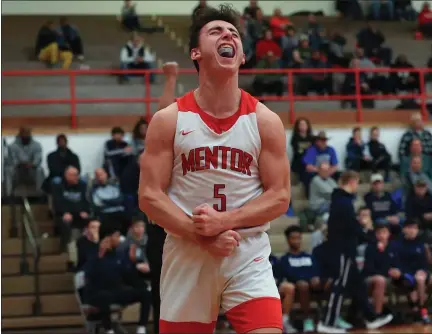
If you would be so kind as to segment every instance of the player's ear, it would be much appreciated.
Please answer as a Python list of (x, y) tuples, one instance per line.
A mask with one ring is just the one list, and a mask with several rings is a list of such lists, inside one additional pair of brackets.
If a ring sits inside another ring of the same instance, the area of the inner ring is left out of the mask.
[(195, 48), (191, 50), (190, 55), (192, 60), (200, 60), (201, 58), (201, 53), (199, 49), (197, 48)]
[(242, 60), (241, 64), (244, 65), (246, 61), (245, 58), (245, 54), (243, 53), (242, 58)]

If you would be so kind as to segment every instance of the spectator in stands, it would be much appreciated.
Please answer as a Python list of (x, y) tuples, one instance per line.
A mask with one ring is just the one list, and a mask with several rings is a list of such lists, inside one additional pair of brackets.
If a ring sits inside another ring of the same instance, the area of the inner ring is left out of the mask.
[(60, 17), (60, 26), (57, 32), (61, 33), (69, 47), (73, 55), (77, 57), (78, 60), (83, 61), (84, 59), (84, 55), (82, 39), (78, 30), (75, 26), (70, 24), (67, 17)]
[(345, 68), (349, 66), (350, 59), (345, 53), (344, 48), (347, 42), (345, 37), (341, 34), (337, 32), (333, 31), (329, 33), (328, 59), (329, 63), (333, 65), (337, 65)]
[(245, 62), (246, 63), (242, 64), (241, 68), (247, 69), (255, 67), (256, 63), (255, 49), (255, 45), (256, 41), (251, 37), (246, 27), (246, 24), (243, 20), (239, 27), (239, 31), (241, 38), (243, 47), (243, 51), (245, 55)]
[(426, 180), (418, 179), (414, 185), (414, 188), (412, 192), (408, 194), (405, 208), (406, 212), (406, 216), (408, 220), (415, 220), (419, 223), (421, 231), (424, 233), (425, 240), (428, 244), (432, 244), (432, 192), (428, 191)]
[(127, 285), (127, 277), (133, 268), (136, 268), (136, 247), (130, 246), (127, 251), (117, 251), (120, 243), (120, 232), (115, 232), (111, 235), (106, 237), (100, 242), (98, 256), (88, 261), (85, 267), (85, 273), (86, 285), (84, 289), (85, 299), (92, 305), (98, 308), (102, 323), (102, 326), (107, 334), (114, 334), (115, 332), (111, 321), (110, 306), (114, 304), (119, 304), (123, 306), (127, 306), (137, 302), (141, 303), (139, 320), (136, 334), (145, 334), (150, 310), (150, 292), (146, 287), (138, 289)]
[(288, 26), (285, 31), (285, 35), (281, 37), (282, 57), (281, 61), (282, 63), (282, 67), (284, 68), (288, 68), (292, 66), (293, 58), (293, 51), (298, 48), (299, 44), (299, 39), (294, 26)]
[(40, 190), (44, 179), (44, 172), (41, 165), (42, 161), (42, 145), (32, 137), (31, 129), (27, 127), (21, 127), (15, 140), (9, 147), (8, 153), (10, 156), (8, 157), (9, 163), (5, 172), (5, 181), (6, 193), (10, 196), (17, 185), (24, 184), (31, 184), (35, 185), (36, 190)]
[[(402, 91), (414, 92), (419, 90), (419, 79), (418, 74), (414, 72), (401, 71), (399, 72), (394, 72), (390, 73), (390, 80), (391, 92), (398, 93)], [(403, 69), (414, 69), (414, 67), (407, 59), (405, 55), (399, 55), (391, 66), (391, 68), (396, 69), (398, 68)]]
[(291, 21), (286, 17), (283, 16), (280, 8), (275, 8), (273, 15), (270, 20), (269, 24), (273, 35), (273, 37), (280, 45), (280, 41), (282, 37), (283, 36), (284, 36), (286, 28), (291, 25), (292, 25)]
[(382, 32), (376, 28), (373, 24), (369, 22), (366, 28), (362, 29), (357, 35), (357, 47), (364, 49), (366, 57), (372, 58), (376, 60), (376, 62), (382, 63), (386, 66), (390, 66), (392, 58), (392, 51), (390, 48), (382, 46), (385, 42), (385, 38)]
[(395, 255), (397, 262), (397, 268), (402, 274), (404, 286), (410, 287), (413, 291), (410, 297), (413, 307), (413, 311), (419, 313), (419, 318), (429, 323), (429, 318), (427, 308), (425, 307), (426, 297), (426, 289), (431, 283), (431, 276), (428, 272), (428, 266), (427, 255), (425, 245), (422, 239), (418, 238), (419, 230), (416, 220), (408, 220), (404, 223), (403, 230), (403, 235), (392, 243), (392, 249)]
[(208, 7), (207, 2), (206, 0), (200, 0), (198, 4), (194, 9), (192, 13), (192, 17), (193, 17), (202, 9)]
[(351, 18), (357, 20), (359, 20), (363, 18), (363, 13), (361, 5), (360, 5), (358, 0), (336, 0), (336, 10), (337, 10), (340, 17), (347, 18)]
[(258, 1), (254, 0), (250, 0), (249, 2), (249, 6), (247, 6), (244, 10), (243, 15), (248, 18), (256, 19), (257, 17), (257, 11), (262, 9), (258, 6)]
[(315, 266), (311, 255), (301, 251), (302, 241), (302, 234), (300, 226), (296, 226), (287, 227), (285, 234), (289, 248), (289, 251), (279, 260), (279, 268), (280, 280), (286, 280), (295, 285), (295, 290), (299, 300), (301, 309), (305, 318), (303, 322), (303, 332), (313, 332), (315, 328), (310, 309), (311, 293), (314, 291), (319, 291), (321, 287), (321, 284), (316, 266)]
[(391, 160), (391, 156), (388, 152), (384, 144), (379, 141), (380, 131), (378, 127), (375, 126), (370, 129), (370, 134), (369, 141), (367, 145), (370, 155), (372, 159), (372, 172), (376, 173), (380, 170), (384, 170), (384, 177), (386, 181), (390, 179)]
[(68, 167), (64, 173), (64, 178), (61, 183), (53, 185), (52, 189), (53, 197), (53, 206), (55, 214), (56, 225), (60, 233), (60, 242), (62, 252), (66, 252), (67, 246), (71, 241), (73, 229), (83, 229), (87, 224), (87, 220), (89, 216), (90, 206), (86, 197), (87, 187), (86, 183), (80, 179), (79, 171), (74, 167)]
[(363, 271), (363, 276), (367, 278), (368, 285), (370, 288), (373, 300), (374, 310), (377, 314), (382, 314), (384, 309), (385, 294), (388, 280), (390, 279), (396, 282), (401, 279), (401, 274), (400, 270), (396, 268), (397, 262), (395, 264), (394, 255), (389, 244), (390, 235), (389, 226), (385, 224), (377, 224), (375, 227), (375, 237), (378, 243), (371, 243), (366, 247), (365, 256), (365, 261)]
[(317, 21), (315, 14), (311, 13), (308, 16), (308, 21), (304, 31), (309, 37), (309, 41), (312, 49), (315, 50), (321, 50), (321, 49), (327, 40), (326, 39), (326, 32), (324, 28)]
[(51, 191), (51, 182), (56, 178), (57, 183), (62, 181), (59, 179), (63, 178), (66, 168), (70, 166), (74, 167), (80, 172), (81, 170), (80, 161), (78, 156), (72, 151), (67, 146), (68, 142), (67, 138), (65, 134), (59, 134), (56, 139), (57, 146), (57, 150), (48, 154), (47, 158), (47, 162), (49, 173), (48, 177), (44, 180), (43, 188), (45, 192), (50, 193)]
[[(300, 95), (306, 95), (311, 91), (315, 92), (320, 95), (328, 94), (332, 94), (333, 90), (333, 84), (332, 75), (329, 73), (309, 73), (300, 75), (298, 79), (298, 90)], [(322, 60), (321, 53), (317, 50), (313, 50), (310, 58), (303, 63), (303, 67), (309, 69), (315, 69), (319, 70), (328, 68), (327, 63)]]
[(372, 0), (371, 3), (371, 13), (374, 20), (386, 20), (384, 19), (393, 20), (394, 18), (394, 0)]
[(135, 125), (133, 130), (132, 133), (132, 143), (131, 141), (132, 153), (136, 156), (138, 156), (144, 151), (145, 147), (145, 139), (147, 131), (148, 125), (148, 123), (142, 116)]
[(263, 38), (265, 34), (265, 32), (269, 29), (269, 25), (268, 21), (264, 18), (264, 14), (260, 8), (259, 7), (256, 11), (255, 15), (257, 15), (252, 20), (252, 18), (247, 21), (247, 31), (249, 35), (255, 44), (258, 40)]
[(104, 169), (98, 167), (95, 171), (95, 179), (90, 194), (90, 200), (93, 212), (101, 219), (103, 235), (110, 232), (115, 229), (126, 233), (129, 227), (130, 221), (125, 209), (124, 202), (124, 197), (121, 191), (118, 183), (108, 180), (108, 176)]
[(424, 36), (428, 37), (432, 37), (432, 10), (431, 10), (429, 2), (425, 1), (423, 5), (422, 9), (418, 16), (417, 21), (418, 19), (418, 31), (420, 31)]
[(59, 36), (57, 31), (55, 29), (54, 22), (50, 20), (41, 27), (38, 33), (37, 38), (35, 49), (35, 53), (39, 60), (53, 67), (57, 64), (59, 60), (63, 62), (62, 67), (64, 69), (68, 69), (72, 62), (73, 58), (73, 54), (68, 50), (63, 49), (63, 50), (59, 48), (58, 39)]
[(111, 140), (106, 141), (105, 145), (104, 154), (104, 166), (107, 171), (111, 177), (120, 177), (121, 174), (128, 162), (128, 160), (133, 150), (124, 139), (124, 130), (120, 127), (114, 127), (111, 131)]
[(294, 61), (293, 67), (304, 67), (307, 61), (311, 58), (312, 54), (312, 50), (310, 47), (309, 43), (309, 39), (307, 35), (301, 35), (299, 41), (298, 49), (297, 47), (293, 52), (293, 63)]
[(302, 173), (305, 171), (303, 163), (303, 157), (306, 150), (312, 145), (314, 138), (312, 132), (312, 127), (309, 120), (305, 118), (298, 118), (295, 123), (293, 129), (291, 140), (291, 144), (293, 155), (291, 166), (292, 171), (300, 175)]
[[(155, 56), (150, 50), (143, 42), (143, 40), (138, 34), (134, 33), (131, 40), (126, 43), (122, 48), (120, 54), (120, 68), (124, 70), (143, 70), (150, 69), (154, 68)], [(128, 81), (130, 74), (124, 74), (119, 77), (119, 82), (123, 83)], [(150, 74), (150, 83), (154, 82), (154, 74)]]
[(324, 161), (319, 164), (318, 169), (318, 173), (312, 179), (310, 184), (309, 201), (309, 207), (316, 215), (321, 216), (329, 211), (330, 203), (331, 199), (331, 195), (334, 189), (338, 186), (334, 179), (330, 177), (329, 173), (330, 171), (330, 164), (326, 161)]
[(100, 230), (100, 221), (93, 217), (89, 217), (87, 226), (84, 230), (81, 236), (77, 239), (76, 243), (77, 253), (77, 257), (76, 270), (81, 271), (84, 267), (88, 260), (93, 258), (97, 256), (99, 250)]
[(303, 158), (303, 162), (305, 166), (306, 171), (300, 177), (304, 185), (307, 192), (308, 192), (311, 179), (315, 176), (318, 171), (319, 165), (323, 162), (327, 162), (330, 164), (329, 175), (336, 179), (338, 178), (339, 174), (337, 171), (338, 169), (338, 161), (335, 149), (332, 147), (327, 145), (328, 139), (329, 139), (324, 131), (320, 131), (316, 137), (313, 145), (307, 149)]
[(136, 12), (136, 4), (131, 0), (125, 0), (123, 6), (121, 10), (121, 15), (119, 19), (124, 29), (128, 31), (139, 31), (141, 26), (140, 23), (138, 16)]
[(419, 180), (423, 180), (427, 185), (428, 190), (432, 193), (432, 183), (430, 175), (431, 171), (429, 170), (427, 171), (423, 169), (422, 163), (421, 156), (412, 156), (411, 161), (410, 168), (408, 172), (405, 176), (405, 180), (406, 187), (408, 192), (412, 190), (415, 183)]
[[(255, 96), (261, 96), (266, 93), (273, 95), (282, 96), (284, 91), (284, 86), (282, 78), (283, 74), (277, 73), (272, 73), (270, 74), (264, 73), (260, 74), (257, 74), (252, 84), (253, 91)], [(277, 56), (271, 51), (269, 51), (264, 58), (259, 61), (256, 67), (258, 69), (280, 69), (280, 65)]]
[(363, 233), (367, 237), (359, 240), (357, 247), (357, 252), (355, 260), (356, 260), (357, 266), (361, 273), (364, 267), (365, 255), (366, 247), (374, 240), (373, 223), (371, 215), (371, 210), (367, 207), (361, 207), (357, 213), (357, 220), (362, 229)]
[(415, 138), (420, 139), (422, 146), (424, 154), (431, 156), (432, 154), (432, 133), (425, 129), (421, 113), (419, 112), (414, 112), (411, 117), (411, 128), (404, 133), (401, 139), (399, 146), (399, 158), (401, 161), (403, 156), (409, 156), (409, 150), (411, 141)]
[(346, 146), (347, 157), (345, 163), (347, 169), (354, 170), (358, 172), (371, 169), (372, 165), (372, 158), (370, 154), (369, 149), (362, 139), (361, 128), (357, 127), (352, 130), (352, 136), (349, 140)]
[(259, 40), (256, 44), (256, 52), (255, 50), (256, 58), (257, 62), (259, 62), (268, 56), (269, 51), (270, 52), (277, 58), (281, 58), (282, 52), (282, 50), (279, 44), (274, 41), (273, 38), (272, 31), (268, 29), (265, 33), (264, 39)]
[(355, 51), (355, 55), (360, 61), (359, 68), (366, 70), (365, 75), (366, 73), (367, 81), (368, 85), (372, 91), (378, 92), (382, 92), (383, 94), (387, 94), (389, 90), (389, 86), (387, 77), (381, 73), (366, 72), (369, 69), (374, 69), (378, 66), (369, 58), (364, 54), (364, 50), (358, 47)]
[(421, 159), (422, 170), (427, 176), (432, 178), (432, 156), (429, 156), (423, 153), (422, 143), (419, 139), (415, 138), (411, 142), (409, 146), (410, 152), (409, 150), (410, 156), (402, 156), (400, 163), (400, 175), (404, 177), (409, 171), (412, 158), (418, 155)]
[(410, 0), (397, 0), (394, 2), (395, 8), (395, 12), (399, 20), (415, 21), (416, 19), (417, 14), (414, 8), (413, 9), (412, 1)]

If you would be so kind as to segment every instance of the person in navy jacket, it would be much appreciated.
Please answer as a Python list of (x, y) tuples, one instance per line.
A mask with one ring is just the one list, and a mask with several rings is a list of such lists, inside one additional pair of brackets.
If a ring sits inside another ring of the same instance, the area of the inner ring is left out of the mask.
[(295, 285), (295, 289), (299, 300), (301, 309), (305, 317), (303, 325), (303, 331), (306, 332), (314, 331), (314, 323), (311, 317), (310, 306), (311, 294), (311, 290), (318, 290), (320, 287), (320, 282), (317, 268), (314, 263), (311, 255), (305, 252), (301, 251), (302, 241), (302, 234), (300, 226), (296, 225), (288, 227), (285, 231), (285, 234), (289, 248), (289, 250), (284, 256), (280, 258), (278, 267), (279, 280), (281, 281), (285, 280)]
[(424, 242), (419, 236), (419, 230), (417, 221), (413, 220), (408, 220), (404, 223), (402, 236), (398, 239), (392, 242), (392, 246), (397, 262), (397, 267), (400, 271), (403, 278), (404, 286), (412, 288), (411, 301), (414, 306), (413, 311), (419, 312), (419, 315), (422, 320), (429, 323), (430, 321), (425, 303), (427, 298), (427, 288), (432, 286), (432, 282), (430, 273), (428, 270), (428, 261), (426, 248)]

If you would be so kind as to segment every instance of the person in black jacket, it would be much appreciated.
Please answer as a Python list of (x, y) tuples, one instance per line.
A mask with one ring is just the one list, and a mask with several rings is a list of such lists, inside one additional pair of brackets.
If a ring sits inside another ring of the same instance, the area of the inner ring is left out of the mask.
[(357, 35), (357, 46), (365, 50), (365, 55), (369, 58), (377, 58), (378, 61), (384, 63), (384, 65), (388, 66), (391, 64), (392, 56), (393, 52), (391, 48), (382, 46), (385, 42), (385, 38), (382, 32), (376, 28), (374, 24), (368, 22), (366, 28), (362, 29)]
[[(419, 77), (418, 73), (403, 71), (398, 72), (390, 72), (390, 81), (391, 89), (393, 93), (397, 93), (402, 91), (413, 92), (417, 92), (420, 88)], [(399, 55), (391, 66), (391, 68), (396, 69), (410, 69), (414, 70), (414, 66), (408, 61), (406, 55)]]
[(65, 134), (59, 134), (56, 139), (57, 146), (57, 150), (48, 154), (47, 158), (47, 162), (49, 173), (48, 177), (45, 180), (43, 186), (44, 191), (51, 194), (51, 181), (55, 178), (59, 179), (63, 178), (66, 168), (70, 166), (74, 167), (80, 172), (81, 170), (80, 161), (78, 156), (72, 151), (67, 146), (68, 142), (67, 138)]
[(120, 127), (113, 127), (111, 131), (111, 139), (106, 142), (104, 148), (104, 167), (110, 177), (119, 178), (123, 170), (128, 163), (131, 155), (132, 149), (124, 139), (125, 131)]
[(358, 172), (362, 170), (370, 170), (372, 166), (372, 159), (369, 153), (365, 144), (362, 139), (361, 128), (356, 126), (352, 131), (352, 136), (349, 140), (346, 147), (347, 155), (345, 164), (347, 169), (354, 170)]
[(291, 167), (292, 171), (300, 175), (305, 172), (305, 167), (302, 160), (305, 152), (312, 144), (314, 139), (311, 125), (309, 120), (305, 118), (298, 118), (295, 123), (294, 126), (291, 139), (291, 145), (293, 153), (293, 157)]
[(372, 172), (376, 173), (380, 170), (384, 170), (385, 174), (385, 180), (389, 180), (390, 171), (391, 167), (391, 156), (388, 152), (385, 146), (379, 141), (380, 131), (378, 127), (375, 126), (370, 129), (370, 136), (369, 141), (367, 145), (369, 150), (369, 153), (372, 159)]
[(360, 240), (366, 238), (366, 236), (361, 226), (358, 222), (353, 203), (359, 182), (359, 177), (358, 173), (351, 171), (346, 171), (341, 175), (340, 180), (341, 187), (334, 190), (331, 203), (328, 222), (328, 241), (331, 246), (330, 250), (334, 264), (338, 266), (338, 276), (332, 286), (332, 290), (331, 295), (322, 319), (318, 325), (317, 331), (323, 333), (344, 333), (345, 331), (336, 327), (336, 320), (339, 316), (340, 310), (340, 306), (343, 301), (344, 296), (351, 295), (353, 301), (364, 314), (366, 321), (366, 325), (368, 329), (376, 329), (392, 321), (392, 315), (388, 315), (384, 317), (380, 317), (373, 311), (368, 299), (367, 288), (363, 279), (359, 272), (355, 259), (358, 245)]
[(424, 180), (420, 179), (414, 184), (414, 189), (407, 197), (405, 209), (406, 211), (406, 216), (408, 220), (418, 220), (420, 228), (424, 235), (426, 243), (432, 244), (432, 194), (428, 191), (427, 184)]
[(64, 179), (61, 183), (53, 185), (53, 206), (56, 218), (56, 223), (60, 233), (60, 240), (62, 251), (66, 251), (66, 247), (71, 240), (72, 234), (72, 229), (83, 229), (86, 225), (90, 210), (89, 203), (86, 198), (86, 194), (87, 186), (80, 178), (78, 170), (74, 167), (69, 167), (65, 170)]
[(102, 323), (106, 333), (114, 333), (114, 329), (111, 321), (110, 306), (114, 304), (118, 304), (125, 306), (133, 304), (137, 302), (141, 303), (140, 312), (140, 316), (136, 333), (146, 334), (145, 328), (148, 322), (150, 307), (150, 292), (147, 288), (139, 289), (131, 287), (126, 284), (129, 274), (139, 265), (135, 263), (136, 261), (136, 246), (131, 246), (127, 249), (116, 250), (120, 244), (120, 233), (116, 230), (112, 235), (105, 237), (100, 243), (99, 250), (96, 257), (89, 259), (85, 267), (85, 275), (86, 285), (84, 288), (84, 295), (86, 302), (98, 308)]
[(83, 269), (88, 260), (97, 256), (99, 248), (99, 240), (100, 232), (99, 234), (100, 226), (100, 221), (95, 218), (91, 217), (88, 220), (88, 224), (81, 237), (78, 238), (76, 242), (77, 253), (77, 257), (76, 270), (79, 271)]

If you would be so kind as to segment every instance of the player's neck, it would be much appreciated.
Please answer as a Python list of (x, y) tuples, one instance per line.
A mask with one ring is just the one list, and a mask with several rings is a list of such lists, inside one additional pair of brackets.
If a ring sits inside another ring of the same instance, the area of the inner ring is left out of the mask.
[(203, 110), (214, 115), (214, 116), (223, 118), (228, 117), (236, 112), (239, 107), (241, 97), (241, 93), (238, 86), (238, 75), (234, 75), (227, 78), (217, 78), (210, 73), (200, 72), (199, 79), (199, 88), (196, 90), (195, 95), (198, 103)]

